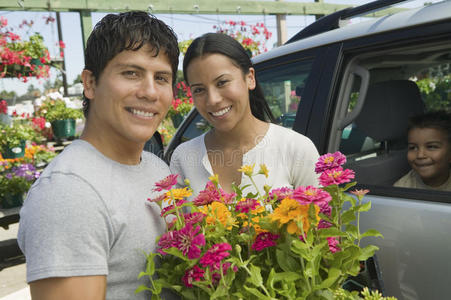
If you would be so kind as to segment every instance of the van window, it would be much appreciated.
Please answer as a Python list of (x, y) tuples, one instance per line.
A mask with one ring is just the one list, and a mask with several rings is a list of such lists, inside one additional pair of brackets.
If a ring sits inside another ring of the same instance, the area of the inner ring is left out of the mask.
[[(398, 49), (370, 54), (364, 54), (361, 58), (357, 57), (353, 62), (369, 71), (370, 79), (361, 111), (353, 121), (342, 130), (339, 148), (348, 157), (348, 167), (356, 170), (356, 178), (361, 184), (384, 185), (391, 186), (412, 169), (407, 160), (407, 125), (410, 117), (432, 111), (443, 110), (451, 112), (451, 45), (447, 43), (434, 44)], [(348, 103), (346, 113), (352, 112), (357, 106), (356, 100), (359, 94), (360, 83), (356, 79), (347, 99), (342, 99)]]
[(267, 70), (261, 70), (257, 72), (257, 77), (262, 88), (266, 99), (278, 124), (279, 124), (285, 127), (292, 128), (295, 120), (299, 105), (302, 100), (302, 95), (311, 71), (313, 60), (303, 60), (277, 66)]

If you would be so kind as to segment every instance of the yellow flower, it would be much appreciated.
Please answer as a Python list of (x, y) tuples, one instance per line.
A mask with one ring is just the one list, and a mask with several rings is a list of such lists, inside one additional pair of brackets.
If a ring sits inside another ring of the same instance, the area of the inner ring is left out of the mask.
[(215, 174), (207, 178), (210, 180), (210, 181), (216, 185), (218, 185), (219, 181), (218, 174)]
[(252, 165), (245, 165), (241, 166), (241, 168), (237, 170), (240, 172), (241, 172), (250, 177), (251, 176), (253, 175), (253, 169), (255, 164)]
[(265, 175), (266, 178), (268, 178), (269, 171), (266, 165), (265, 164), (261, 164), (260, 167), (259, 174), (261, 174)]
[(172, 204), (171, 191), (173, 199), (178, 200), (180, 200), (188, 197), (192, 195), (192, 191), (186, 187), (184, 188), (171, 189), (170, 191), (166, 192), (166, 198), (170, 204), (171, 202)]
[[(305, 234), (309, 230), (310, 224), (308, 217), (309, 205), (303, 205), (299, 204), (296, 200), (290, 198), (286, 198), (281, 201), (279, 206), (275, 209), (273, 213), (269, 215), (270, 219), (274, 222), (278, 222), (280, 227), (285, 224), (287, 224), (287, 233), (299, 235), (302, 234), (302, 230), (297, 224), (300, 220), (302, 223), (302, 228)], [(318, 218), (319, 207), (315, 205), (316, 214)]]
[(210, 204), (206, 206), (200, 207), (200, 212), (208, 216), (205, 218), (207, 225), (214, 225), (220, 223), (229, 230), (231, 229), (235, 221), (231, 214), (226, 205), (220, 202), (215, 201)]

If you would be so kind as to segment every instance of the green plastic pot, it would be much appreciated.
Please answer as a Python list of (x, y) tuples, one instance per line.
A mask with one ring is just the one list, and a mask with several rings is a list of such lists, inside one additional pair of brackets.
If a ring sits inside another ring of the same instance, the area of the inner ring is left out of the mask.
[(53, 134), (56, 139), (61, 139), (65, 138), (74, 137), (75, 135), (76, 123), (74, 119), (67, 119), (63, 120), (58, 120), (51, 122)]
[(23, 203), (24, 198), (25, 194), (24, 193), (12, 194), (7, 193), (7, 194), (3, 195), (5, 196), (0, 200), (0, 204), (2, 208), (7, 209), (17, 207), (22, 205)]
[(23, 157), (25, 153), (25, 141), (21, 141), (19, 146), (10, 148), (9, 146), (3, 154), (2, 152), (2, 157), (6, 159), (11, 159)]

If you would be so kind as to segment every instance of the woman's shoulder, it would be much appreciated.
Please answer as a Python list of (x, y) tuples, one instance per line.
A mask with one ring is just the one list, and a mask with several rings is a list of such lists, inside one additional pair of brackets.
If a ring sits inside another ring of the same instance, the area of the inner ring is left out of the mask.
[(206, 134), (203, 134), (199, 136), (187, 141), (180, 144), (176, 147), (171, 156), (171, 162), (175, 159), (177, 159), (182, 156), (193, 156), (191, 155), (196, 154), (200, 155), (205, 147), (204, 142), (204, 135)]
[(293, 130), (293, 129), (288, 128), (275, 124), (271, 123), (270, 126), (270, 138), (276, 140), (283, 142), (283, 144), (296, 144), (300, 142), (301, 142), (314, 145), (313, 144), (313, 142), (306, 136)]

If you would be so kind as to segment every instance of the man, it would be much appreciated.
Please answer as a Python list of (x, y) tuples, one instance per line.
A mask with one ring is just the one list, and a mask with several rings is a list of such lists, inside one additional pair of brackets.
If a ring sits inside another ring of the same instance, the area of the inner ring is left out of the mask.
[(155, 238), (165, 230), (158, 206), (146, 202), (146, 198), (152, 197), (152, 184), (170, 174), (166, 164), (153, 155), (142, 151), (146, 141), (151, 138), (168, 111), (172, 98), (172, 88), (178, 65), (179, 53), (176, 36), (169, 27), (157, 19), (143, 12), (128, 12), (117, 15), (111, 14), (104, 17), (95, 27), (88, 40), (85, 55), (85, 68), (82, 73), (84, 87), (86, 124), (80, 139), (75, 141), (53, 160), (30, 190), (20, 214), (21, 218), (18, 239), (20, 247), (25, 254), (27, 263), (27, 277), (33, 299), (149, 299), (149, 294), (143, 293), (134, 294), (135, 289), (143, 282), (138, 282), (137, 275), (145, 268), (146, 258), (144, 254), (155, 250)]

